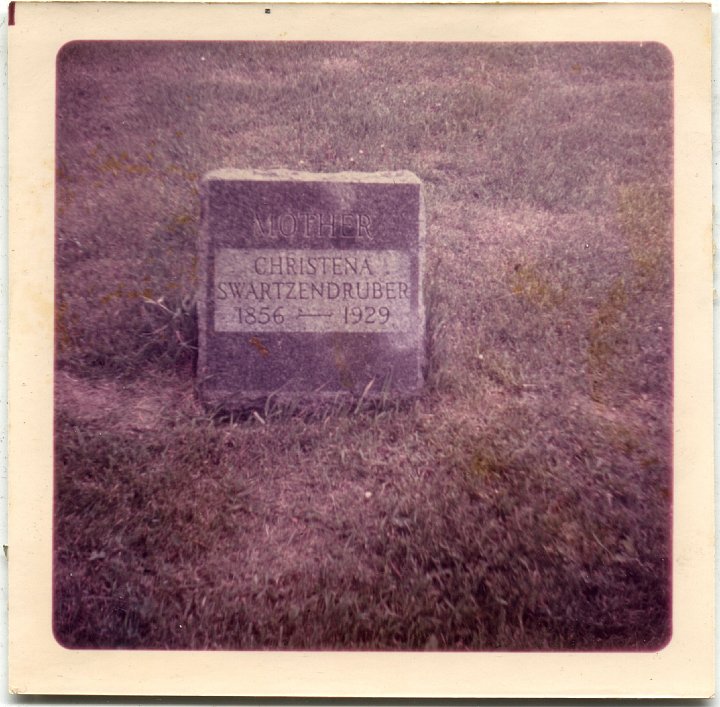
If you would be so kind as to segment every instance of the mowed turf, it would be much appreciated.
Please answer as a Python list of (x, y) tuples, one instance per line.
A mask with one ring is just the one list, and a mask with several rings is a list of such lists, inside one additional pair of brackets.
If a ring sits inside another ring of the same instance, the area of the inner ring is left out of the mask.
[[(660, 44), (537, 45), (270, 43), (75, 43), (65, 47), (58, 59), (54, 626), (64, 646), (219, 649), (658, 649), (670, 636), (670, 525), (672, 502), (672, 59)], [(327, 172), (410, 169), (424, 182), (427, 216), (425, 291), (428, 315), (428, 384), (420, 399), (374, 407), (347, 405), (308, 413), (268, 404), (251, 415), (214, 419), (194, 395), (199, 180), (203, 172), (222, 167), (287, 168)]]

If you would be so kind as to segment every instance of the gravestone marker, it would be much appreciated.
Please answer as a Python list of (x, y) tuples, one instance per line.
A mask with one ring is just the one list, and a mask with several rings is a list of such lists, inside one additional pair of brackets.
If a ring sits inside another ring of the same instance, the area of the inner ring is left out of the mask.
[(420, 180), (410, 172), (316, 174), (281, 170), (218, 170), (205, 175), (202, 184), (203, 219), (200, 251), (199, 336), (198, 384), (204, 402), (223, 409), (244, 408), (272, 395), (280, 399), (315, 401), (342, 396), (413, 395), (421, 389), (423, 379), (425, 314), (422, 294), (424, 215)]

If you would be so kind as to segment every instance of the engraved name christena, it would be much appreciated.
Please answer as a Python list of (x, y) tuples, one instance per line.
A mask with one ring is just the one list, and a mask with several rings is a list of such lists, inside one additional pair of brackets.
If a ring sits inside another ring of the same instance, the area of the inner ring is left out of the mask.
[(337, 240), (341, 239), (370, 242), (374, 240), (371, 228), (371, 219), (367, 214), (350, 212), (286, 212), (278, 214), (262, 214), (255, 212), (253, 216), (253, 239), (257, 241), (292, 240)]

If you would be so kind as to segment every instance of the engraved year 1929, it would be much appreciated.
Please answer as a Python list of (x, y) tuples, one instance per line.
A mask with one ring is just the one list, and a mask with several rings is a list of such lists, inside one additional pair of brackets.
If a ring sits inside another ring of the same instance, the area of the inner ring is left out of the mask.
[(390, 318), (391, 314), (389, 307), (383, 306), (376, 308), (372, 306), (352, 306), (354, 307), (344, 306), (344, 324), (356, 324), (365, 323), (372, 324), (377, 323), (381, 325), (386, 324)]

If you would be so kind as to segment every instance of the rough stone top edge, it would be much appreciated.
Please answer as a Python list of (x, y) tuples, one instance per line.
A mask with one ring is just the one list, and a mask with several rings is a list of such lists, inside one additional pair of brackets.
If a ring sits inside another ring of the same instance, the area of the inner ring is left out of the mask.
[(284, 169), (263, 170), (259, 169), (239, 169), (225, 168), (211, 171), (202, 176), (202, 183), (207, 183), (211, 181), (259, 181), (282, 182), (292, 181), (301, 182), (356, 183), (381, 184), (422, 184), (421, 180), (413, 173), (407, 170), (397, 171), (363, 172), (349, 172), (327, 173), (299, 171)]

